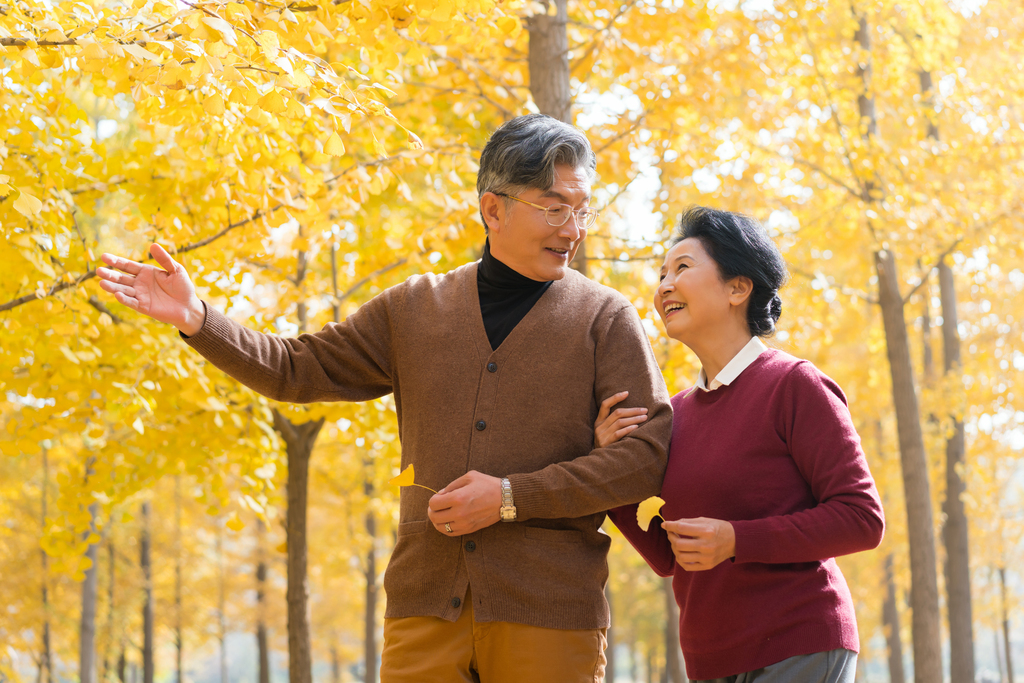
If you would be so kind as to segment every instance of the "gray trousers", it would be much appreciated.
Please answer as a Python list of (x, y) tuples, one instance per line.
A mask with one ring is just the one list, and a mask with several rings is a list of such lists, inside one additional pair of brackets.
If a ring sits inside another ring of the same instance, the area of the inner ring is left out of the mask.
[(844, 648), (828, 651), (792, 657), (760, 669), (727, 677), (703, 681), (693, 681), (693, 683), (854, 683), (856, 670), (857, 654)]

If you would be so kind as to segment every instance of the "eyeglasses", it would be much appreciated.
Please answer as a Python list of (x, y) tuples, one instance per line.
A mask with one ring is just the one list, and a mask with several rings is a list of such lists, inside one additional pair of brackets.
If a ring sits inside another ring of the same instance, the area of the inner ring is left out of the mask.
[(574, 210), (571, 206), (564, 204), (554, 204), (547, 207), (541, 206), (504, 193), (493, 193), (499, 196), (518, 201), (543, 211), (547, 222), (550, 226), (559, 227), (567, 223), (571, 215), (575, 215), (577, 228), (587, 229), (596, 221), (599, 211), (590, 207), (586, 207)]

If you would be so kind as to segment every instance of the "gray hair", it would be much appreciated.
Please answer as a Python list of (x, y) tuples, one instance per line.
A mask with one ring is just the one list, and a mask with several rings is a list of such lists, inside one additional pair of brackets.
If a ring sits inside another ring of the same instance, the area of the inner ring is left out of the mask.
[[(585, 134), (575, 126), (542, 114), (530, 114), (512, 119), (501, 126), (492, 134), (481, 155), (477, 181), (478, 197), (488, 192), (515, 196), (528, 189), (548, 190), (553, 186), (555, 165), (563, 165), (585, 169), (591, 184), (596, 180), (596, 157)], [(487, 224), (481, 212), (481, 219), (487, 232)], [(505, 199), (506, 206), (511, 205), (511, 200)]]

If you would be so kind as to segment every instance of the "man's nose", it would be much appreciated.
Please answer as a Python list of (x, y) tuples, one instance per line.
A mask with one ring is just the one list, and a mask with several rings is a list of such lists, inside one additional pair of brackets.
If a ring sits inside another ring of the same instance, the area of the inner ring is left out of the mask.
[(572, 213), (568, 221), (560, 227), (558, 234), (571, 240), (575, 241), (581, 238), (581, 236), (585, 235), (585, 231), (580, 229), (577, 223), (577, 218), (575, 213)]

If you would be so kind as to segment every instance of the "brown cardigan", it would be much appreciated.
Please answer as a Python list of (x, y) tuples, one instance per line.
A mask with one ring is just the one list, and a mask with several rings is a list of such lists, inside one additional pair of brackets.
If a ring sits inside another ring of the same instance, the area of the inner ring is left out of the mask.
[[(203, 329), (186, 342), (233, 378), (276, 401), (365, 401), (394, 392), (404, 467), (415, 464), (417, 482), (438, 490), (471, 469), (510, 480), (519, 521), (496, 524), (467, 536), (452, 538), (439, 534), (427, 520), (428, 491), (415, 487), (402, 489), (397, 542), (384, 578), (388, 617), (433, 616), (455, 621), (470, 584), (476, 621), (505, 621), (559, 629), (607, 628), (610, 614), (602, 591), (608, 575), (606, 558), (610, 539), (599, 530), (607, 509), (639, 501), (659, 493), (666, 464), (672, 417), (667, 391), (637, 312), (623, 296), (570, 270), (564, 279), (555, 282), (495, 352), (491, 349), (482, 319), (477, 289), (477, 262), (442, 275), (418, 275), (379, 294), (340, 324), (329, 324), (318, 333), (286, 339), (249, 330), (209, 307)], [(594, 423), (602, 398), (629, 389), (628, 405), (649, 407), (649, 420), (628, 437), (610, 447), (593, 449)]]

